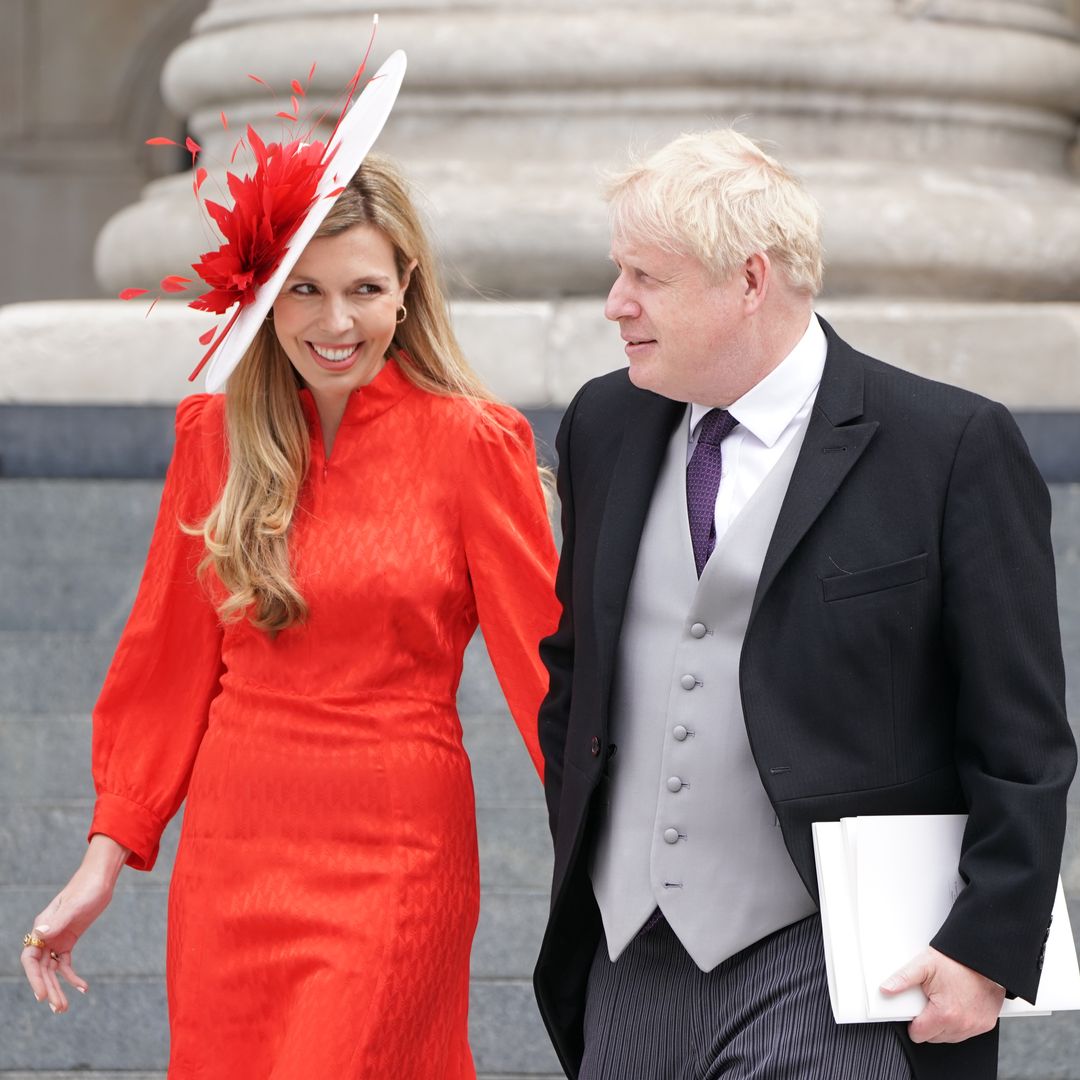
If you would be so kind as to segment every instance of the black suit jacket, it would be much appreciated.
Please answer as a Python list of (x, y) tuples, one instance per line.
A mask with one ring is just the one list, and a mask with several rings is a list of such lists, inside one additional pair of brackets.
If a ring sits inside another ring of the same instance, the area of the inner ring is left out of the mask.
[[(1077, 758), (1065, 711), (1048, 492), (1007, 409), (976, 395), (901, 371), (854, 351), (827, 326), (828, 358), (805, 438), (763, 567), (741, 654), (740, 686), (749, 743), (792, 859), (811, 894), (817, 896), (810, 823), (868, 814), (968, 812), (960, 870), (967, 885), (932, 945), (1031, 1001), (1035, 996), (1064, 833), (1065, 797)], [(564, 609), (558, 630), (541, 645), (551, 687), (540, 713), (540, 738), (546, 761), (546, 792), (555, 852), (551, 914), (534, 977), (540, 1008), (568, 1076), (580, 1063), (585, 980), (601, 929), (587, 873), (592, 798), (609, 753), (609, 704), (618, 639), (639, 540), (665, 447), (686, 406), (634, 387), (621, 370), (586, 384), (566, 411), (557, 440), (564, 540), (557, 587)], [(920, 1080), (994, 1077), (997, 1032), (953, 1046), (906, 1045)]]

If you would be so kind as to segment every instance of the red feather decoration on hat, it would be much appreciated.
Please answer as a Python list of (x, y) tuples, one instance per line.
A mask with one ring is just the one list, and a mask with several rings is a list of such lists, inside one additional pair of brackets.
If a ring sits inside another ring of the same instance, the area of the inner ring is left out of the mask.
[[(288, 142), (264, 143), (250, 125), (231, 152), (230, 165), (242, 149), (251, 151), (256, 165), (250, 174), (241, 176), (226, 172), (227, 185), (234, 204), (230, 208), (200, 197), (209, 173), (201, 164), (202, 146), (189, 136), (182, 144), (165, 136), (146, 139), (147, 145), (181, 146), (191, 153), (194, 197), (213, 220), (224, 240), (219, 248), (204, 253), (192, 268), (210, 289), (188, 303), (189, 307), (222, 315), (235, 307), (223, 328), (213, 327), (198, 337), (201, 345), (210, 346), (189, 378), (194, 379), (229, 334), (244, 308), (255, 301), (258, 289), (273, 276), (297, 230), (316, 201), (318, 187), (338, 148), (329, 149), (355, 96), (374, 41), (374, 26), (365, 55), (346, 90), (339, 114), (327, 141), (312, 140), (311, 133), (326, 115), (313, 118), (306, 130)], [(292, 113), (278, 112), (276, 116), (294, 125), (299, 124), (301, 99), (305, 99), (317, 65), (311, 64), (306, 86), (295, 79), (290, 82)], [(159, 283), (163, 293), (185, 292), (192, 279), (170, 274)], [(128, 288), (118, 294), (123, 301), (147, 295), (147, 289)], [(248, 78), (274, 93), (268, 82), (251, 73)], [(229, 130), (228, 118), (223, 110), (219, 116), (223, 130)], [(336, 198), (345, 188), (336, 188), (325, 197)]]
[(230, 209), (208, 200), (205, 205), (225, 240), (220, 248), (203, 254), (193, 268), (211, 288), (189, 304), (194, 308), (221, 314), (237, 303), (243, 306), (254, 300), (256, 288), (272, 276), (298, 226), (314, 202), (317, 188), (331, 155), (324, 156), (325, 146), (317, 141), (304, 145), (299, 142), (265, 144), (249, 125), (246, 137), (257, 162), (253, 174), (241, 177), (228, 173), (228, 187), (234, 203)]

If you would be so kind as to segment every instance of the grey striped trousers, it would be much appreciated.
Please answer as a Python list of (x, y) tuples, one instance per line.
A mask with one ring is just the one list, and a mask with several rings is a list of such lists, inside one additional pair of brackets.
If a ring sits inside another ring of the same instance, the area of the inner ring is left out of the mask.
[(768, 936), (705, 973), (696, 967), (665, 920), (633, 940), (616, 962), (611, 963), (603, 937), (589, 975), (584, 1025), (585, 1049), (578, 1080), (900, 1080), (911, 1080), (913, 1075), (902, 1046), (898, 1024), (835, 1025), (830, 1008), (818, 915), (814, 915)]

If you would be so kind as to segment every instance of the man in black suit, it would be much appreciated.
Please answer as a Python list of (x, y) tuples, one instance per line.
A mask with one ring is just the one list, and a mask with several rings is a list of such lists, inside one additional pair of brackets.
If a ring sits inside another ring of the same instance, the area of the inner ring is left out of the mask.
[[(737, 132), (684, 136), (610, 184), (616, 278), (605, 308), (626, 341), (629, 368), (586, 383), (566, 411), (557, 441), (563, 521), (559, 628), (541, 647), (552, 682), (539, 719), (555, 860), (551, 914), (534, 979), (541, 1010), (567, 1075), (585, 1080), (901, 1080), (981, 1080), (997, 1075), (997, 1015), (1006, 993), (1034, 1000), (1058, 869), (1075, 748), (1066, 717), (1047, 491), (1007, 410), (976, 395), (906, 373), (857, 352), (812, 312), (822, 273), (817, 207), (786, 169)], [(921, 986), (929, 1002), (911, 1024), (835, 1025), (828, 1010), (810, 824), (854, 815), (968, 813), (960, 870), (966, 885), (938, 933), (887, 987)]]

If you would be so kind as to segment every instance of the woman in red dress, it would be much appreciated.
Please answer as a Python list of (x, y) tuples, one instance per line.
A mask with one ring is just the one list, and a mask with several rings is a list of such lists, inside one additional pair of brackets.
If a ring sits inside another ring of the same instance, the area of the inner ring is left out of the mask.
[(175, 448), (141, 586), (94, 714), (93, 769), (98, 795), (86, 858), (70, 882), (39, 916), (23, 958), (35, 995), (60, 1012), (69, 1007), (58, 977), (85, 991), (70, 954), (79, 937), (107, 904), (122, 865), (151, 869), (163, 828), (188, 798), (169, 897), (167, 966), (171, 1040), (169, 1078), (465, 1080), (475, 1075), (467, 1040), (469, 954), (480, 902), (473, 788), (455, 703), (463, 652), (479, 622), (510, 709), (539, 771), (536, 711), (547, 685), (536, 646), (558, 621), (552, 580), (556, 558), (528, 424), (514, 409), (495, 403), (470, 371), (454, 338), (426, 239), (401, 181), (384, 162), (367, 159), (291, 270), (222, 395), (195, 395), (179, 404)]

